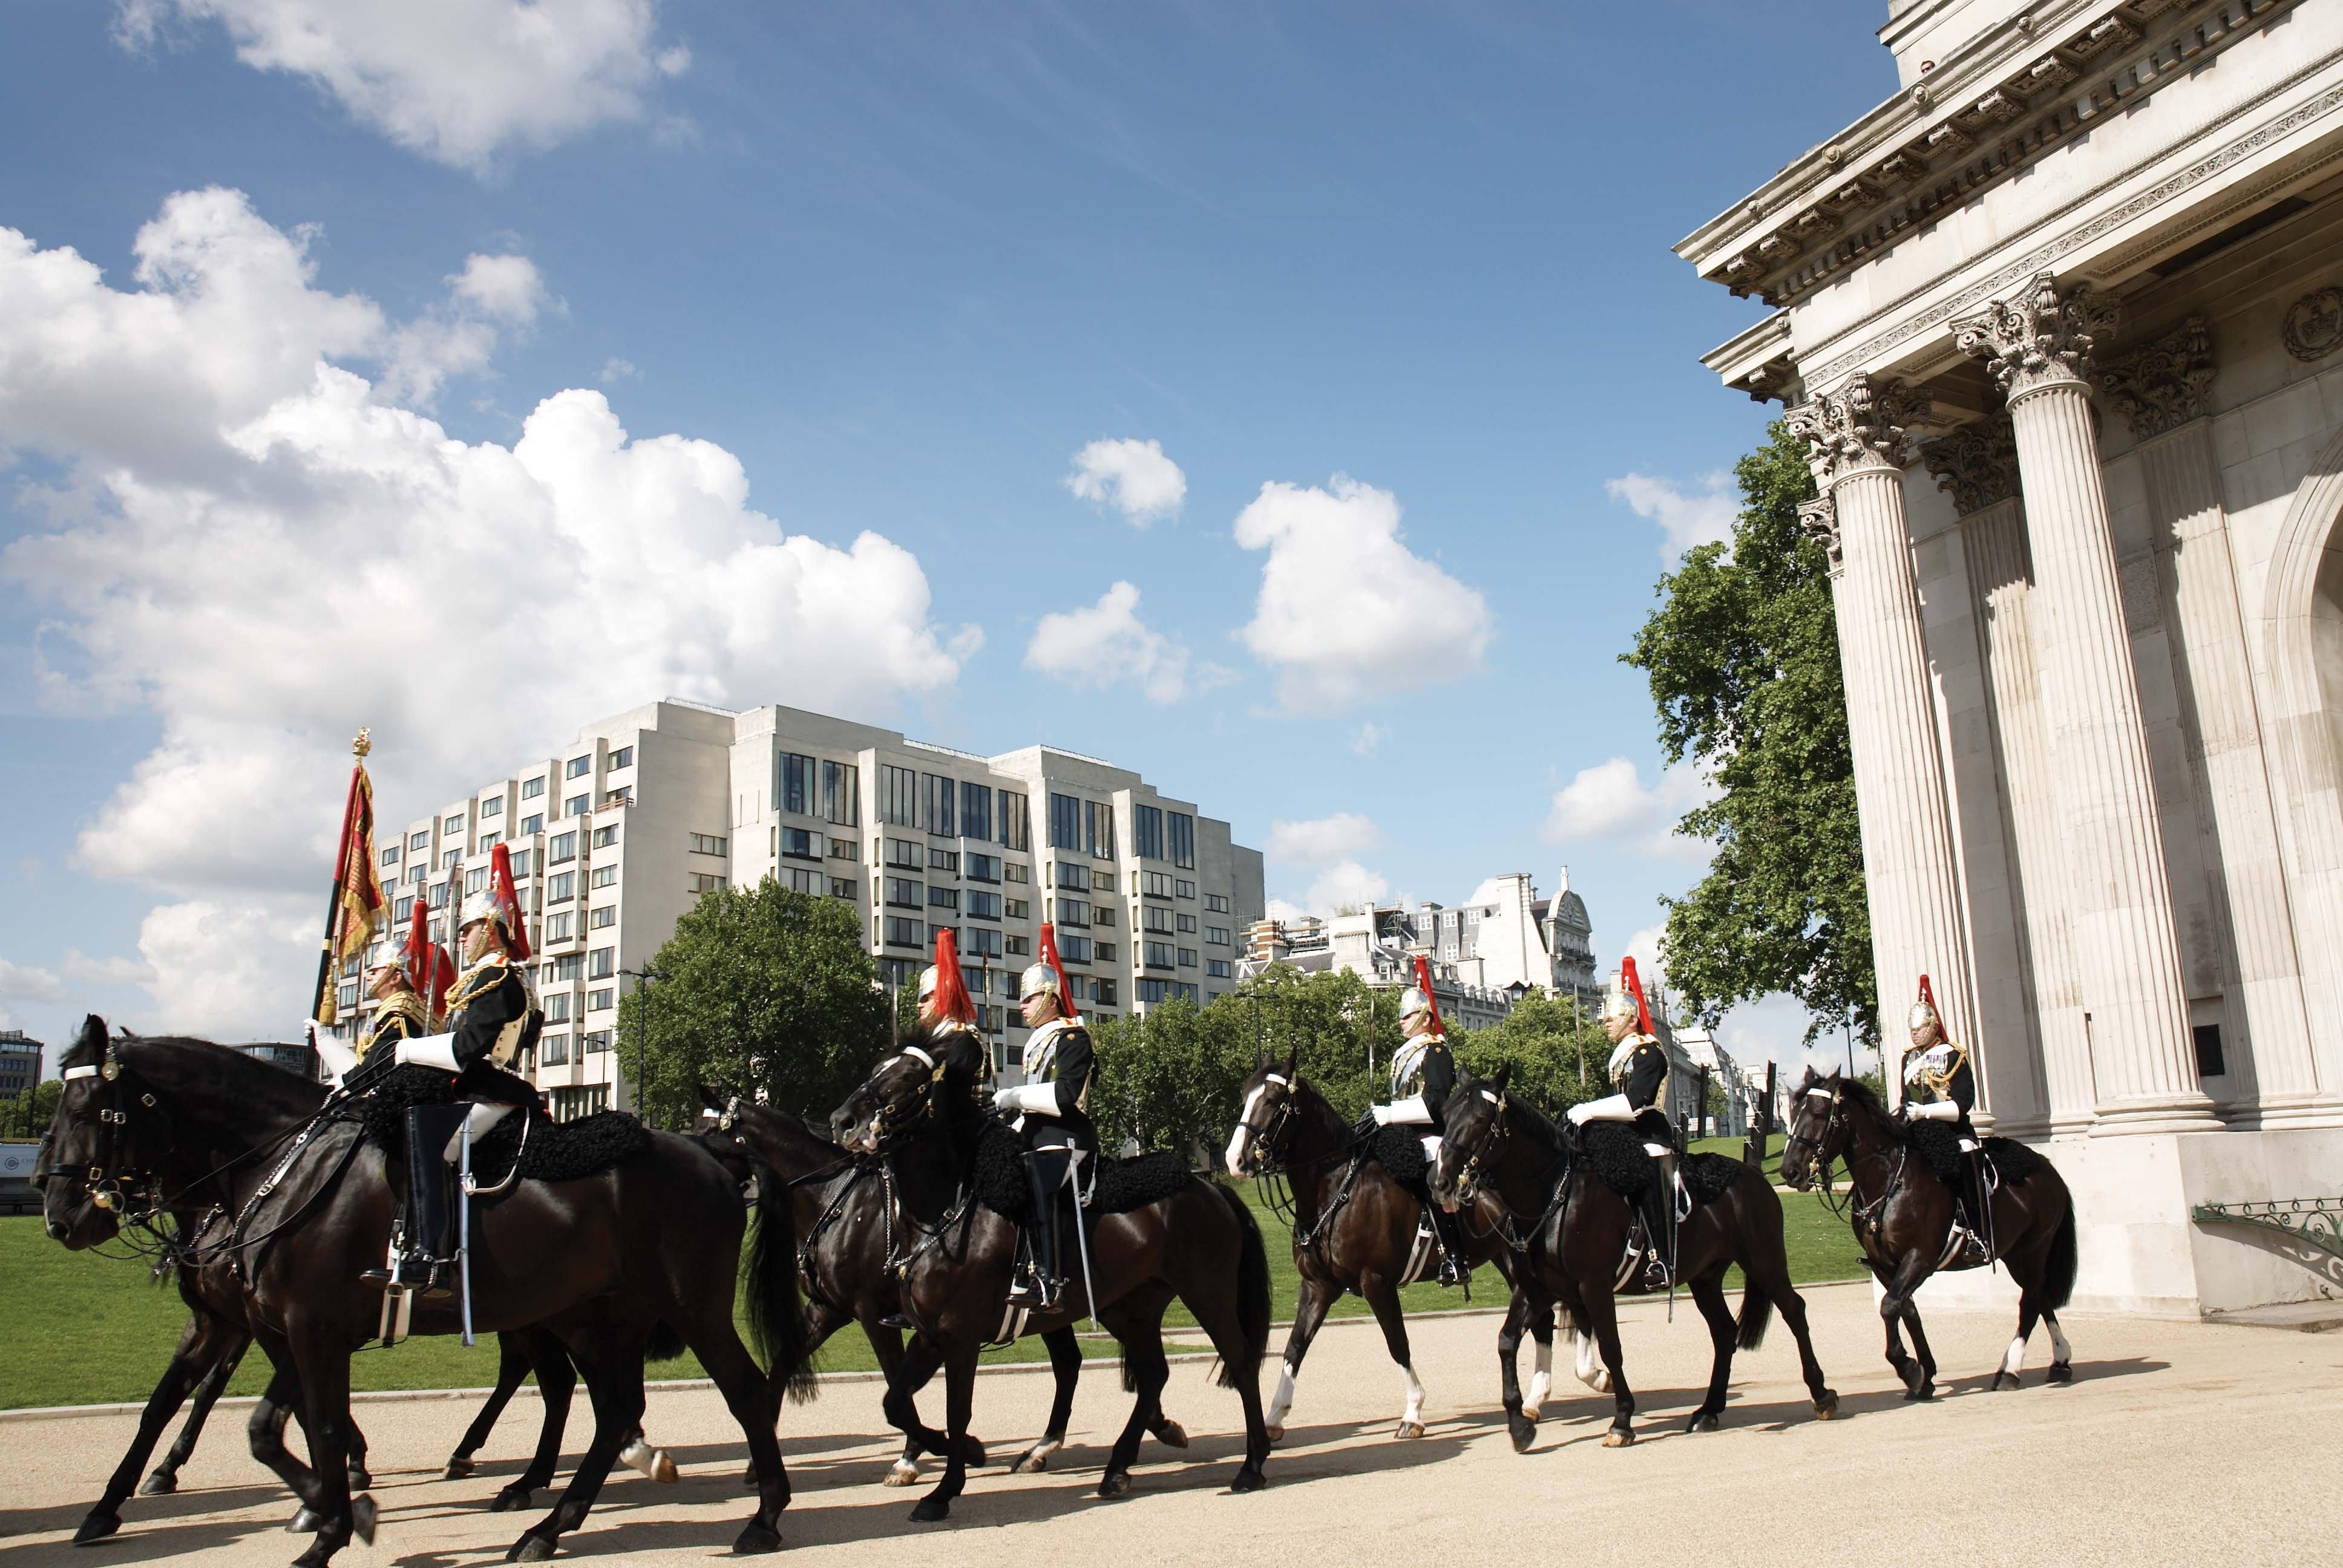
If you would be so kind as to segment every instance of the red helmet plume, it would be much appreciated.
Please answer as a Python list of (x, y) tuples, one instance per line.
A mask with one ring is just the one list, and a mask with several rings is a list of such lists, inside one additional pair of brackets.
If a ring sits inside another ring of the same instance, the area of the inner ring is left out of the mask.
[(937, 1017), (965, 1024), (974, 1021), (976, 1009), (968, 990), (957, 951), (956, 933), (950, 927), (937, 930), (934, 953), (932, 1009)]
[(517, 893), (508, 849), (505, 843), (499, 842), (492, 847), (489, 880), (489, 890), (500, 920), (506, 929), (508, 951), (512, 960), (527, 961), (532, 955), (527, 934), (527, 925)]
[(1646, 1035), (1656, 1035), (1644, 990), (1633, 956), (1624, 956), (1622, 962), (1622, 985), (1634, 1000), (1637, 1012), (1637, 1027), (1640, 1033)]
[(1414, 958), (1415, 986), (1423, 994), (1431, 1017), (1433, 1034), (1444, 1034), (1444, 1028), (1439, 1011), (1427, 955), (1418, 954)]

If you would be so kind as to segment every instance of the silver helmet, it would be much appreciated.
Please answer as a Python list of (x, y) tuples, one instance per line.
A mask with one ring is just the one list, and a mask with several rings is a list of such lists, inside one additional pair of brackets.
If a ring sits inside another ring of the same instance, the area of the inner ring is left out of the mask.
[(1047, 962), (1036, 962), (1027, 967), (1021, 974), (1019, 995), (1021, 1003), (1044, 993), (1063, 999), (1061, 979), (1056, 970)]
[(1398, 1014), (1403, 1024), (1411, 1019), (1430, 1014), (1433, 1010), (1433, 999), (1421, 988), (1412, 985), (1402, 994)]

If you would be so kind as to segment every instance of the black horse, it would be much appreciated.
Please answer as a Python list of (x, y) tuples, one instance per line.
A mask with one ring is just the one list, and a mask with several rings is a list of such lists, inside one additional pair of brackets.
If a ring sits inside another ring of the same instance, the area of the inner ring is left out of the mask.
[[(1329, 1310), (1349, 1290), (1367, 1300), (1403, 1377), (1403, 1408), (1395, 1433), (1400, 1439), (1423, 1436), (1423, 1387), (1415, 1373), (1399, 1292), (1425, 1265), (1419, 1243), (1424, 1204), (1375, 1160), (1354, 1161), (1354, 1134), (1319, 1091), (1300, 1076), (1297, 1053), (1258, 1069), (1243, 1088), (1239, 1121), (1225, 1156), (1231, 1175), (1282, 1174), (1292, 1197), (1292, 1251), (1301, 1283), (1279, 1382), (1265, 1418), (1272, 1441), (1281, 1438), (1304, 1358)], [(1554, 1306), (1515, 1287), (1498, 1342), (1504, 1405), (1518, 1444), (1525, 1442), (1551, 1382)], [(1497, 1196), (1484, 1192), (1474, 1208), (1480, 1228), (1466, 1222), (1467, 1268), (1492, 1261), (1513, 1284), (1513, 1257), (1500, 1238), (1502, 1216)], [(1537, 1367), (1526, 1401), (1518, 1382), (1517, 1352), (1524, 1325), (1537, 1342)]]
[[(1834, 1161), (1845, 1170), (1853, 1199), (1847, 1216), (1866, 1263), (1884, 1288), (1880, 1309), (1885, 1326), (1886, 1357), (1916, 1401), (1934, 1394), (1936, 1366), (1913, 1296), (1930, 1273), (1979, 1266), (1973, 1258), (1949, 1258), (1956, 1195), (1916, 1151), (1897, 1120), (1865, 1083), (1833, 1073), (1824, 1078), (1808, 1069), (1798, 1088), (1782, 1161), (1783, 1179), (1801, 1191), (1827, 1181)], [(2077, 1229), (2070, 1192), (2056, 1168), (2038, 1153), (2010, 1140), (1987, 1139), (2001, 1180), (1991, 1199), (1991, 1229), (1998, 1258), (2021, 1292), (2018, 1330), (1992, 1379), (1991, 1389), (2018, 1386), (2026, 1345), (2038, 1319), (2047, 1325), (2055, 1355), (2046, 1380), (2055, 1385), (2072, 1382), (2071, 1351), (2056, 1314), (2069, 1301), (2077, 1269)], [(1898, 1325), (1909, 1330), (1917, 1359), (1906, 1354)]]
[[(909, 1237), (895, 1235), (887, 1202), (892, 1176), (882, 1157), (851, 1155), (800, 1119), (775, 1109), (723, 1098), (703, 1087), (702, 1101), (719, 1114), (716, 1129), (702, 1140), (724, 1139), (793, 1193), (809, 1332), (808, 1355), (849, 1321), (860, 1323), (888, 1379), (885, 1417), (906, 1435), (905, 1448), (884, 1479), (889, 1486), (916, 1483), (920, 1454), (944, 1455), (948, 1438), (920, 1422), (913, 1396), (941, 1364), (932, 1342), (915, 1336), (907, 1352), (901, 1329), (886, 1321), (900, 1310), (900, 1295), (889, 1242), (908, 1249)], [(1062, 1448), (1082, 1359), (1077, 1336), (1068, 1325), (1043, 1333), (1055, 1377), (1055, 1392), (1046, 1432), (1010, 1464), (1011, 1472), (1043, 1473), (1051, 1455)], [(1185, 1431), (1159, 1411), (1148, 1429), (1171, 1448), (1187, 1447)], [(986, 1462), (985, 1447), (971, 1435), (962, 1440), (965, 1462), (980, 1469)]]
[[(95, 1017), (64, 1060), (66, 1081), (51, 1131), (54, 1169), (43, 1194), (49, 1233), (76, 1250), (108, 1241), (126, 1217), (216, 1207), (217, 1216), (192, 1240), (200, 1255), (236, 1273), (246, 1322), (279, 1375), (271, 1392), (301, 1400), (315, 1470), (256, 1441), (254, 1448), (322, 1520), (300, 1568), (321, 1568), (356, 1533), (371, 1533), (373, 1505), (353, 1506), (345, 1465), (349, 1441), (348, 1356), (375, 1334), (382, 1297), (359, 1276), (387, 1255), (393, 1207), (387, 1162), (352, 1123), (319, 1120), (308, 1087), (273, 1066), (206, 1041), (173, 1038), (110, 1041)], [(645, 1346), (663, 1324), (697, 1352), (741, 1427), (759, 1477), (759, 1505), (735, 1549), (771, 1551), (789, 1492), (774, 1433), (775, 1388), (742, 1345), (732, 1317), (745, 1214), (733, 1181), (706, 1151), (679, 1136), (650, 1132), (645, 1148), (603, 1173), (568, 1182), (518, 1181), (497, 1200), (478, 1202), (472, 1228), (473, 1320), (488, 1332), (545, 1324), (584, 1368), (597, 1418), (596, 1436), (554, 1511), (514, 1543), (515, 1558), (541, 1561), (579, 1523), (642, 1414)], [(749, 1320), (780, 1382), (801, 1376), (804, 1325), (795, 1290), (794, 1243), (788, 1204), (760, 1202), (747, 1279)], [(455, 1303), (425, 1301), (415, 1312), (414, 1332), (448, 1334), (459, 1327)]]
[[(1622, 1365), (1614, 1298), (1632, 1227), (1632, 1205), (1604, 1181), (1586, 1154), (1580, 1131), (1557, 1124), (1508, 1091), (1509, 1068), (1488, 1080), (1465, 1079), (1448, 1099), (1443, 1138), (1431, 1185), (1437, 1200), (1459, 1207), (1493, 1191), (1505, 1212), (1506, 1239), (1522, 1261), (1524, 1272), (1562, 1302), (1582, 1341), (1592, 1335), (1615, 1403), (1605, 1447), (1633, 1443), (1634, 1402)], [(1756, 1349), (1777, 1307), (1795, 1335), (1816, 1417), (1829, 1420), (1838, 1406), (1813, 1352), (1802, 1299), (1789, 1282), (1780, 1199), (1757, 1168), (1735, 1161), (1730, 1181), (1684, 1221), (1677, 1241), (1677, 1268), (1710, 1330), (1715, 1353), (1710, 1387), (1685, 1430), (1715, 1431), (1721, 1422), (1735, 1349)], [(1725, 1297), (1726, 1268), (1738, 1263), (1747, 1282), (1737, 1324)], [(1582, 1353), (1581, 1376), (1595, 1382)]]
[[(941, 1482), (912, 1512), (915, 1522), (941, 1520), (965, 1486), (965, 1462), (958, 1444), (970, 1421), (979, 1353), (1001, 1331), (1019, 1241), (1015, 1222), (976, 1199), (971, 1189), (984, 1140), (1016, 1140), (1004, 1125), (975, 1111), (972, 1073), (900, 1052), (888, 1058), (832, 1118), (847, 1148), (889, 1155), (895, 1174), (896, 1211), (909, 1238), (900, 1295), (910, 1319), (942, 1356), (947, 1380), (947, 1422), (953, 1444)], [(1257, 1379), (1270, 1329), (1270, 1284), (1264, 1243), (1247, 1206), (1228, 1190), (1187, 1173), (1167, 1197), (1088, 1221), (1089, 1276), (1097, 1288), (1095, 1299), (1074, 1279), (1053, 1312), (1034, 1314), (1024, 1331), (1041, 1332), (1070, 1326), (1089, 1309), (1121, 1345), (1126, 1385), (1137, 1394), (1132, 1414), (1111, 1452), (1099, 1492), (1106, 1497), (1126, 1493), (1141, 1435), (1156, 1416), (1169, 1372), (1161, 1340), (1161, 1314), (1175, 1296), (1187, 1306), (1221, 1355), (1220, 1382), (1241, 1395), (1247, 1433), (1245, 1460), (1231, 1484), (1238, 1493), (1260, 1489), (1270, 1444), (1262, 1421)]]

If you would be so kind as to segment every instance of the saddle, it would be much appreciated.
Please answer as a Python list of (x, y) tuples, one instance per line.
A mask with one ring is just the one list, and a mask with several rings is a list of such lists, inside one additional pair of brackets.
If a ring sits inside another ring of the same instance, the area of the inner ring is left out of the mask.
[[(1081, 1210), (1089, 1217), (1133, 1211), (1177, 1194), (1195, 1178), (1183, 1157), (1173, 1151), (1153, 1151), (1125, 1159), (1092, 1154), (1082, 1162), (1086, 1186)], [(1023, 1140), (1002, 1121), (989, 1121), (980, 1133), (970, 1175), (970, 1190), (978, 1203), (1021, 1225), (1031, 1218), (1031, 1185), (1023, 1163), (1027, 1151)]]
[(367, 1141), (390, 1157), (403, 1159), (407, 1150), (407, 1118), (409, 1110), (427, 1107), (457, 1107), (474, 1100), (460, 1089), (511, 1086), (518, 1091), (516, 1113), (505, 1116), (472, 1144), (471, 1168), (479, 1187), (501, 1186), (515, 1178), (554, 1182), (578, 1180), (601, 1173), (650, 1148), (652, 1133), (632, 1114), (609, 1110), (568, 1122), (553, 1122), (533, 1089), (518, 1078), (498, 1072), (486, 1086), (479, 1081), (479, 1069), (460, 1080), (437, 1069), (406, 1065), (386, 1075), (370, 1093), (352, 1108)]

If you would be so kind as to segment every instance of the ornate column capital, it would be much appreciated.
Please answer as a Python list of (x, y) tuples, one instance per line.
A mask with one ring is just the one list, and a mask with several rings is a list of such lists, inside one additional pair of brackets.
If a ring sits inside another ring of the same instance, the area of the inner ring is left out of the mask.
[(1936, 480), (1940, 489), (1952, 495), (1958, 516), (1966, 517), (2015, 497), (2019, 493), (2019, 473), (2014, 427), (2006, 412), (1956, 427), (1950, 434), (1919, 447), (1920, 460)]
[(2135, 439), (2146, 439), (2204, 416), (2217, 369), (2205, 321), (2194, 317), (2175, 331), (2097, 369), (2093, 378), (2128, 423)]
[(1818, 485), (1826, 489), (1847, 475), (1867, 468), (1902, 469), (1906, 442), (1906, 427), (1925, 415), (1928, 406), (1899, 380), (1875, 380), (1866, 374), (1856, 374), (1834, 392), (1822, 395), (1785, 413), (1787, 427), (1808, 444), (1809, 460)]
[(1980, 313), (1953, 322), (1956, 346), (1962, 353), (1984, 361), (2006, 397), (2013, 399), (2046, 386), (2067, 381), (2085, 382), (2084, 369), (2096, 338), (2113, 328), (2114, 306), (2080, 283), (2061, 290), (2051, 272), (2036, 274), (2013, 299), (1989, 303)]
[(1803, 531), (1824, 547), (1828, 559), (1830, 575), (1836, 578), (1844, 569), (1836, 505), (1832, 496), (1826, 491), (1816, 498), (1800, 504), (1797, 509), (1798, 521)]

